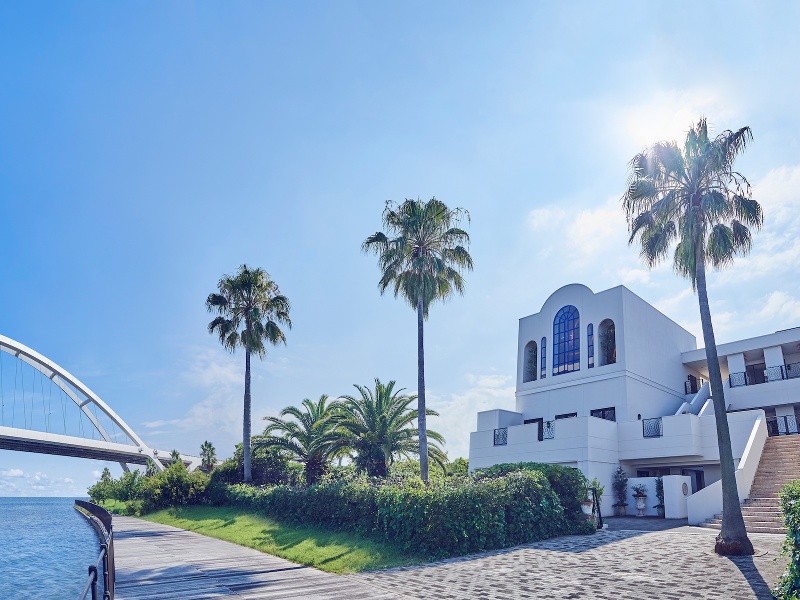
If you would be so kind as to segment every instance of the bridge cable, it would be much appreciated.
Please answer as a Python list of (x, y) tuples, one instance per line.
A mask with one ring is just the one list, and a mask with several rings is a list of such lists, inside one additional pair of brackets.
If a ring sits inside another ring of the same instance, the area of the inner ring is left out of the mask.
[(12, 422), (12, 428), (14, 425), (14, 420), (16, 409), (16, 393), (17, 385), (18, 365), (19, 361), (15, 361), (15, 373), (14, 392), (13, 399)]
[(44, 376), (43, 373), (39, 372), (40, 385), (40, 389), (42, 400), (42, 404), (45, 423), (45, 428), (47, 433), (49, 433), (49, 413), (46, 413), (47, 409), (45, 405), (45, 401), (43, 385), (43, 380)]
[(24, 364), (21, 364), (20, 367), (21, 383), (22, 397), (23, 404), (24, 426), (27, 430), (28, 427), (27, 422), (27, 410), (25, 390), (24, 381)]
[(4, 417), (4, 397), (3, 374), (3, 363), (2, 356), (4, 353), (0, 350), (0, 407), (2, 414), (2, 425), (5, 426)]
[(60, 392), (59, 396), (61, 401), (62, 409), (62, 413), (64, 429), (64, 435), (67, 435), (66, 420), (66, 412), (64, 400), (64, 391), (59, 386), (59, 392)]

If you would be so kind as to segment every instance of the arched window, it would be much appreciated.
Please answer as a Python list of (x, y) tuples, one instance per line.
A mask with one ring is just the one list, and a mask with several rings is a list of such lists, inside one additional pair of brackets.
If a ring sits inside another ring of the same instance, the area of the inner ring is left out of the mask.
[(554, 320), (553, 327), (553, 375), (557, 375), (580, 370), (580, 322), (578, 309), (570, 304), (559, 310)]
[(534, 381), (536, 381), (538, 368), (537, 345), (535, 341), (530, 341), (525, 347), (523, 357), (523, 383)]
[(599, 355), (599, 366), (602, 366), (616, 363), (616, 351), (615, 328), (614, 322), (608, 318), (599, 323), (598, 332), (600, 350)]
[(540, 374), (541, 379), (546, 378), (546, 337), (541, 338), (541, 360), (540, 358), (541, 363)]
[(587, 348), (588, 368), (594, 368), (594, 341), (593, 324), (589, 323), (587, 327)]

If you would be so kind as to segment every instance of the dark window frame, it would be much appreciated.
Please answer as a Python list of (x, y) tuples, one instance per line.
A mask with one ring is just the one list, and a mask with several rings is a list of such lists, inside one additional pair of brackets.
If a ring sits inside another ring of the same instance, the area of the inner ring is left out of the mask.
[(542, 337), (540, 349), (540, 360), (541, 364), (540, 371), (540, 379), (546, 379), (546, 337)]
[(566, 305), (559, 310), (553, 321), (553, 363), (552, 370), (553, 376), (580, 371), (580, 315), (578, 309), (572, 305)]
[(573, 412), (571, 413), (567, 413), (555, 416), (555, 420), (558, 420), (570, 418), (576, 418), (577, 416), (577, 412)]
[(595, 364), (594, 353), (594, 339), (593, 324), (589, 323), (587, 326), (587, 352), (588, 368), (594, 368)]
[(594, 409), (590, 411), (590, 416), (607, 420), (616, 422), (616, 418), (615, 407), (605, 407), (607, 408)]

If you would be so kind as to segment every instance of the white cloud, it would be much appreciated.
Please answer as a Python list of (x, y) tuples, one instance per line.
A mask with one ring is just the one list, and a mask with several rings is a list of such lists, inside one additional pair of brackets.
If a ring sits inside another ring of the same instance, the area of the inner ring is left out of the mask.
[(25, 474), (22, 470), (14, 468), (10, 469), (0, 470), (0, 477), (21, 477)]
[(451, 460), (460, 457), (469, 457), (469, 434), (476, 429), (477, 412), (501, 408), (514, 411), (515, 403), (515, 388), (511, 377), (493, 374), (481, 374), (479, 375), (467, 375), (467, 380), (471, 385), (465, 392), (441, 395), (433, 391), (429, 392), (428, 406), (441, 414), (439, 418), (430, 418), (428, 422), (430, 428), (444, 435), (446, 442), (445, 448)]
[(707, 116), (710, 120), (709, 124), (713, 130), (720, 131), (729, 127), (728, 123), (739, 122), (739, 110), (732, 100), (733, 96), (721, 89), (707, 87), (703, 88), (661, 90), (648, 93), (646, 99), (640, 102), (618, 106), (612, 113), (611, 121), (616, 125), (615, 129), (626, 133), (629, 140), (627, 144), (642, 149), (658, 141), (671, 141), (682, 142), (689, 127), (696, 123), (700, 117)]
[(783, 291), (775, 291), (763, 298), (763, 308), (759, 311), (758, 316), (764, 319), (772, 319), (777, 316), (786, 319), (787, 325), (800, 324), (800, 300)]

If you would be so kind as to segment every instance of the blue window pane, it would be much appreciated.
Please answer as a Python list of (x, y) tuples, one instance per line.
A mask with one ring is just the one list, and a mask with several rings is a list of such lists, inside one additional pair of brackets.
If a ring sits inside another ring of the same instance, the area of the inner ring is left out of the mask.
[[(553, 375), (571, 372), (580, 371), (580, 322), (579, 313), (576, 307), (569, 305), (559, 310), (554, 320), (553, 327), (553, 338), (554, 342), (553, 353)], [(593, 348), (591, 354), (593, 358)], [(544, 369), (544, 359), (542, 365)], [(544, 339), (542, 347), (544, 348)], [(544, 352), (541, 357), (544, 358)]]

